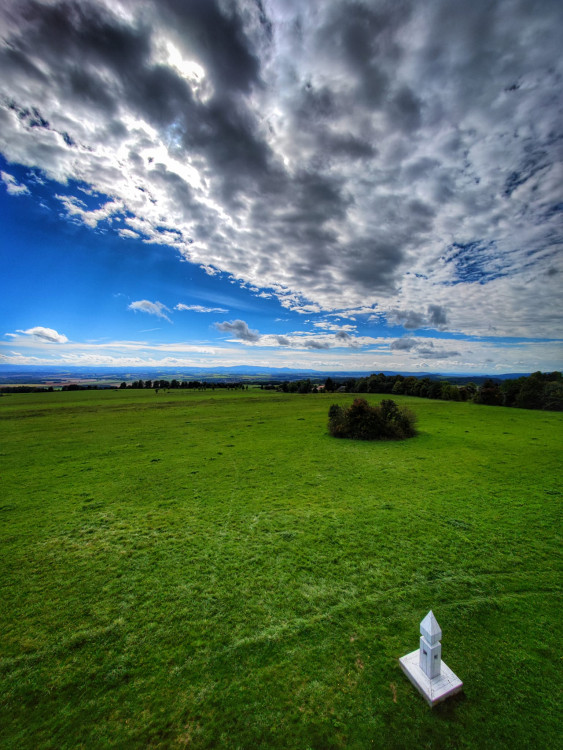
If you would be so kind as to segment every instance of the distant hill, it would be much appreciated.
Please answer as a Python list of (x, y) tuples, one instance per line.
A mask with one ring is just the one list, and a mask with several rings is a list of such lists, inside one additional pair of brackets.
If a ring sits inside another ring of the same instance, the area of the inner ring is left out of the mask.
[(393, 375), (413, 376), (418, 378), (427, 377), (461, 384), (472, 381), (478, 384), (489, 378), (499, 381), (526, 376), (530, 373), (510, 373), (490, 375), (486, 373), (474, 374), (465, 373), (453, 374), (390, 371), (375, 369), (363, 371), (325, 371), (240, 365), (231, 367), (202, 368), (198, 367), (172, 368), (147, 367), (129, 368), (101, 367), (56, 367), (12, 365), (0, 364), (0, 385), (12, 384), (59, 385), (70, 382), (85, 381), (91, 384), (99, 384), (112, 385), (141, 379), (146, 380), (173, 380), (231, 381), (235, 380), (249, 382), (286, 381), (308, 379), (320, 381), (330, 377), (336, 380), (365, 377), (373, 373), (382, 373), (388, 376)]

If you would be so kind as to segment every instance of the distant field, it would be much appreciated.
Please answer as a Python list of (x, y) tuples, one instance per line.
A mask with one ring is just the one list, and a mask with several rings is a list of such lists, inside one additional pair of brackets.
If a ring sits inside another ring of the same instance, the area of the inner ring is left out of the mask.
[[(352, 395), (287, 395), (253, 389), (243, 392), (84, 391), (10, 395), (0, 398), (0, 592), (0, 747), (5, 748), (318, 748), (554, 748), (560, 746), (561, 629), (561, 414), (401, 397), (419, 416), (419, 437), (400, 443), (366, 443), (332, 439), (325, 428), (330, 403), (351, 404)], [(431, 607), (443, 629), (443, 658), (465, 683), (465, 693), (431, 711), (400, 670), (397, 658), (418, 647), (418, 623)]]

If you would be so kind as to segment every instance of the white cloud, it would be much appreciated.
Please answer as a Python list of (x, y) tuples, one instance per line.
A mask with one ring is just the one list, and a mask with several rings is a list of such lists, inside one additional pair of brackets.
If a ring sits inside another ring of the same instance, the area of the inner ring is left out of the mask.
[[(63, 334), (59, 334), (56, 330), (46, 327), (39, 326), (24, 330), (18, 330), (18, 333), (33, 337), (38, 341), (42, 343), (58, 343), (60, 344), (68, 342), (68, 338)], [(14, 334), (6, 334), (12, 336)]]
[(174, 308), (175, 310), (182, 311), (191, 311), (201, 313), (225, 313), (228, 311), (226, 309), (218, 307), (207, 307), (199, 305), (187, 305), (182, 303), (178, 303)]
[(357, 329), (357, 325), (347, 324), (341, 324), (334, 323), (327, 321), (318, 321), (313, 323), (314, 326), (321, 329), (330, 331), (339, 332), (351, 333)]
[(126, 228), (122, 228), (118, 230), (118, 233), (121, 237), (131, 239), (139, 239), (140, 235), (132, 230)]
[(153, 302), (146, 300), (141, 300), (137, 301), (133, 301), (127, 308), (136, 312), (139, 311), (154, 315), (170, 322), (172, 322), (165, 312), (169, 312), (169, 309), (163, 304), (158, 301)]
[(30, 193), (29, 189), (24, 185), (17, 182), (14, 176), (1, 170), (0, 176), (6, 187), (8, 194), (15, 196), (25, 195), (29, 195)]
[[(58, 198), (63, 205), (69, 216), (76, 217), (90, 227), (95, 228), (99, 222), (107, 220), (117, 213), (122, 212), (124, 207), (122, 201), (109, 201), (99, 208), (94, 210), (87, 210), (84, 203), (76, 197), (70, 196), (57, 195), (54, 197)], [(122, 234), (128, 230), (120, 230), (121, 236), (132, 236)]]

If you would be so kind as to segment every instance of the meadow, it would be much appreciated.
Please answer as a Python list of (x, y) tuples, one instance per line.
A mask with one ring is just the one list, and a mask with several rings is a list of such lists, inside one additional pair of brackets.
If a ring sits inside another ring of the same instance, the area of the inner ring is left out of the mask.
[[(396, 396), (418, 414), (418, 436), (402, 442), (364, 442), (333, 439), (326, 430), (329, 404), (350, 405), (353, 396), (344, 394), (290, 395), (252, 389), (241, 392), (96, 391), (11, 395), (0, 398), (0, 595), (0, 747), (5, 748), (302, 748), (555, 748), (560, 746), (561, 632), (561, 451), (563, 419), (561, 414)], [(464, 693), (431, 710), (402, 673), (397, 658), (418, 647), (419, 623), (431, 607), (442, 628), (443, 659), (464, 682)]]

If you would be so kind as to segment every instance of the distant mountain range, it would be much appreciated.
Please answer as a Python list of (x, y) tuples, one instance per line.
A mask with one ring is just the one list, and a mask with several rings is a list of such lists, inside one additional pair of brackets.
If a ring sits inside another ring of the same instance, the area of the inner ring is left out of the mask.
[(445, 379), (458, 383), (471, 381), (478, 382), (490, 377), (496, 380), (512, 379), (528, 375), (530, 373), (507, 373), (503, 374), (471, 373), (446, 374), (380, 370), (358, 371), (324, 371), (284, 368), (245, 366), (204, 368), (196, 367), (174, 368), (143, 367), (133, 368), (98, 367), (65, 367), (28, 366), (0, 364), (0, 385), (15, 384), (55, 385), (76, 381), (111, 385), (138, 380), (188, 380), (223, 381), (243, 380), (250, 382), (295, 380), (306, 379), (323, 380), (330, 377), (336, 380), (365, 377), (373, 373), (381, 372), (386, 375), (397, 375)]

